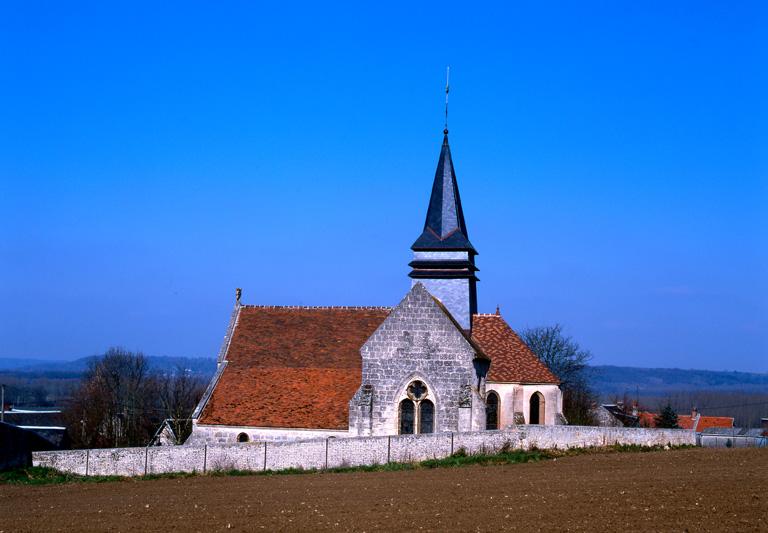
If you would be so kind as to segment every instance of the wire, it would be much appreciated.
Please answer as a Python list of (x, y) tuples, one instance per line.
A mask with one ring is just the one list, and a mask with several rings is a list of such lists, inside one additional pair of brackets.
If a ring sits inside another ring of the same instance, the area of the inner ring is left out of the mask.
[(744, 407), (762, 405), (768, 405), (768, 401), (763, 401), (759, 402), (754, 402), (737, 404), (722, 406), (711, 406), (700, 408), (698, 410), (707, 409), (711, 410), (718, 409), (727, 409), (740, 407)]

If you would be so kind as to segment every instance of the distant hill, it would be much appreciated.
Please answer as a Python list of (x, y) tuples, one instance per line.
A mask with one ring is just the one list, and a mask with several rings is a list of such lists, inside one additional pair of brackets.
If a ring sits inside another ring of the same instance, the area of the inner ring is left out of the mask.
[[(736, 391), (754, 393), (768, 393), (768, 374), (756, 373), (656, 368), (646, 368), (601, 365), (589, 367), (589, 381), (593, 389), (602, 396), (629, 394), (633, 395), (637, 392), (644, 396), (662, 396), (672, 393), (695, 391)], [(0, 374), (30, 377), (77, 378), (84, 372), (90, 362), (99, 356), (89, 356), (73, 360), (65, 361), (12, 358), (0, 358)], [(170, 371), (183, 368), (200, 375), (209, 376), (213, 374), (216, 368), (216, 360), (212, 358), (194, 358), (159, 356), (147, 356), (152, 369), (158, 371)]]
[(667, 394), (691, 391), (734, 391), (758, 393), (768, 393), (768, 374), (739, 372), (653, 368), (643, 368), (602, 365), (589, 367), (589, 380), (593, 389), (601, 395), (621, 395), (625, 392), (633, 396), (636, 391), (645, 396), (663, 396)]
[[(88, 356), (72, 360), (66, 361), (10, 358), (0, 358), (0, 373), (8, 373), (34, 375), (50, 375), (59, 377), (66, 376), (77, 376), (83, 373), (87, 368), (89, 363), (101, 356)], [(212, 375), (216, 368), (216, 360), (211, 358), (193, 358), (162, 356), (147, 356), (151, 369), (158, 371), (171, 371), (180, 368), (184, 368), (195, 374)]]

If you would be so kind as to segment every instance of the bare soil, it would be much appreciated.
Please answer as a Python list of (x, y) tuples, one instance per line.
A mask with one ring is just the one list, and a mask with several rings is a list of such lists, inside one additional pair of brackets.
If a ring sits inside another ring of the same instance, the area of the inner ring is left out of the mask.
[(691, 449), (661, 452), (582, 455), (529, 464), (389, 472), (231, 477), (210, 477), (33, 486), (0, 485), (0, 531), (298, 531), (376, 531), (380, 530), (469, 531), (517, 530), (524, 531), (768, 531), (768, 449), (719, 450)]

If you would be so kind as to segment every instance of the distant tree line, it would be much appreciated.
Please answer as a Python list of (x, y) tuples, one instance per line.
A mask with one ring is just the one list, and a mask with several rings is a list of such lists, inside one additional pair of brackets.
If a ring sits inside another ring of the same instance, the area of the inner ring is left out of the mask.
[(40, 373), (24, 372), (10, 370), (0, 372), (0, 381), (5, 387), (5, 401), (8, 405), (18, 407), (48, 407), (55, 406), (61, 403), (62, 399), (70, 397), (80, 380), (79, 376), (72, 377), (56, 375), (44, 375)]
[(170, 421), (179, 443), (183, 442), (191, 431), (190, 417), (195, 406), (203, 394), (206, 384), (202, 378), (183, 368), (178, 368), (174, 371), (152, 371), (145, 355), (112, 347), (103, 357), (91, 361), (81, 381), (64, 408), (64, 416), (73, 446), (79, 448), (146, 446), (165, 419)]

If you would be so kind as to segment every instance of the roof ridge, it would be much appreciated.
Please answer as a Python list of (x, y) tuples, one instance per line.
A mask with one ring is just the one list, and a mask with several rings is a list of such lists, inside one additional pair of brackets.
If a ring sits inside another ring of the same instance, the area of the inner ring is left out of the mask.
[(339, 309), (362, 310), (392, 310), (394, 307), (386, 306), (312, 306), (290, 305), (285, 306), (277, 305), (267, 305), (245, 304), (241, 304), (241, 308), (268, 309), (287, 309), (308, 310), (312, 309), (323, 310), (335, 310)]

